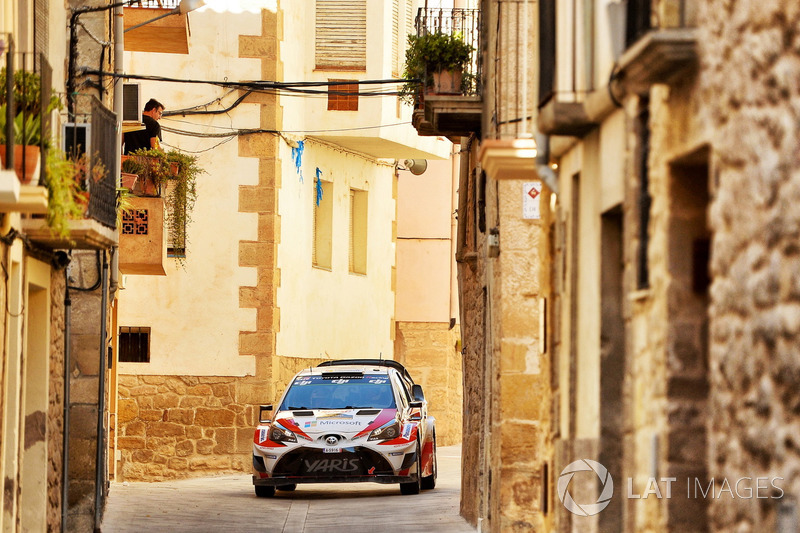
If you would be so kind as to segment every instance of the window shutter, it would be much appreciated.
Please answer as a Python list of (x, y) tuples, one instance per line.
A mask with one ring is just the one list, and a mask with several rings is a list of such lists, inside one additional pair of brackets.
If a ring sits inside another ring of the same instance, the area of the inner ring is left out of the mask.
[(366, 70), (366, 0), (316, 0), (316, 68), (334, 70)]
[(392, 76), (396, 78), (399, 77), (401, 61), (400, 60), (400, 52), (403, 48), (401, 40), (402, 38), (402, 29), (400, 26), (400, 0), (392, 0), (392, 48), (391, 52), (392, 56)]

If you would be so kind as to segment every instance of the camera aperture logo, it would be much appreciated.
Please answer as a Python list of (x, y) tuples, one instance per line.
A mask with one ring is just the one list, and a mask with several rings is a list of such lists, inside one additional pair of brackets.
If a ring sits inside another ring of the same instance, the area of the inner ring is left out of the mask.
[[(612, 477), (606, 468), (598, 462), (588, 459), (582, 459), (568, 464), (561, 473), (558, 481), (557, 488), (559, 498), (567, 510), (574, 514), (585, 517), (596, 515), (606, 508), (610, 502), (613, 495), (614, 486)], [(599, 480), (602, 488), (596, 503), (578, 503), (572, 497), (568, 489), (574, 475), (580, 472), (593, 472)]]

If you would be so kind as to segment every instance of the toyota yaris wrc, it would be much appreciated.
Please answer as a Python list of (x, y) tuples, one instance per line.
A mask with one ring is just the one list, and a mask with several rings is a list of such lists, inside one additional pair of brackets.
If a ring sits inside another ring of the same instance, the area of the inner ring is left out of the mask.
[(365, 359), (328, 361), (297, 374), (285, 391), (271, 421), (264, 419), (265, 412), (273, 409), (271, 405), (261, 406), (260, 424), (255, 431), (253, 449), (253, 482), (257, 497), (271, 497), (278, 490), (294, 490), (298, 483), (366, 482), (399, 483), (402, 494), (417, 494), (422, 489), (434, 489), (437, 474), (435, 420), (427, 414), (427, 405), (421, 387), (413, 382), (406, 369), (395, 361)]

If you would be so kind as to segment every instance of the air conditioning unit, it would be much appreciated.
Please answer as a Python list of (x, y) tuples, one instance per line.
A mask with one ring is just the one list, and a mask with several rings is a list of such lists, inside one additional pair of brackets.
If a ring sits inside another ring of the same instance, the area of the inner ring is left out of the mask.
[(68, 122), (63, 124), (62, 129), (62, 149), (67, 155), (76, 159), (85, 154), (91, 154), (91, 123), (76, 123)]
[(141, 102), (141, 85), (138, 83), (123, 83), (123, 122), (131, 122), (142, 123), (142, 111), (143, 105)]

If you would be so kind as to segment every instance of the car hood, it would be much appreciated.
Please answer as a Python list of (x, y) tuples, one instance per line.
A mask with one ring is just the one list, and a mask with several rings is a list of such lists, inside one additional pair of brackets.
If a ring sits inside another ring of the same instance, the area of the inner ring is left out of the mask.
[(397, 409), (329, 409), (282, 411), (277, 414), (274, 421), (299, 436), (309, 440), (317, 440), (318, 437), (332, 433), (344, 435), (351, 439), (363, 436), (393, 420), (397, 420), (398, 413)]

